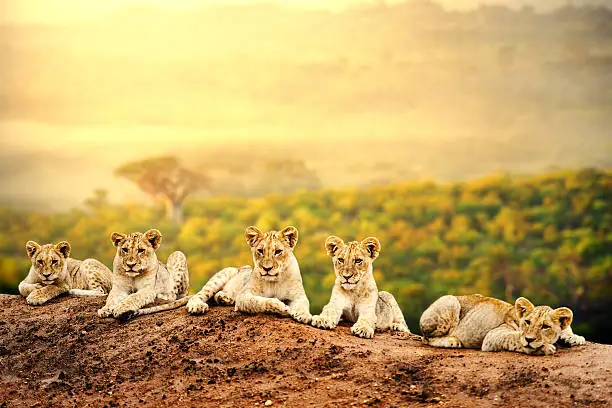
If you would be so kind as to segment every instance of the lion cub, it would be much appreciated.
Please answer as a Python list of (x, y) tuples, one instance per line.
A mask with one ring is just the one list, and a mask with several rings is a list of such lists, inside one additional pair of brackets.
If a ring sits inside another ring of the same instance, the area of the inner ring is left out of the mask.
[(33, 241), (27, 241), (26, 246), (26, 253), (31, 259), (32, 265), (27, 276), (19, 285), (19, 291), (22, 296), (26, 297), (27, 303), (31, 305), (40, 305), (66, 292), (73, 295), (88, 296), (86, 295), (99, 296), (107, 294), (111, 286), (111, 271), (104, 265), (95, 259), (77, 260), (69, 257), (71, 249), (69, 242), (63, 241), (55, 245), (51, 244), (40, 245)]
[(309, 301), (304, 290), (299, 266), (293, 251), (298, 239), (298, 230), (290, 225), (279, 232), (273, 231), (263, 233), (251, 225), (245, 232), (246, 240), (252, 251), (254, 267), (247, 266), (239, 268), (230, 267), (222, 270), (213, 275), (200, 291), (190, 299), (187, 305), (188, 313), (197, 314), (205, 313), (208, 309), (207, 301), (213, 297), (216, 304), (229, 305), (235, 304), (235, 310), (250, 313), (274, 313), (292, 317), (299, 322), (310, 323)]
[(334, 329), (342, 318), (351, 322), (355, 322), (351, 329), (354, 335), (365, 338), (372, 338), (375, 330), (383, 331), (388, 329), (410, 333), (398, 304), (392, 294), (383, 291), (379, 292), (373, 275), (373, 262), (379, 255), (381, 248), (380, 242), (374, 237), (367, 238), (360, 242), (353, 241), (345, 244), (343, 240), (335, 236), (329, 236), (325, 243), (327, 254), (332, 257), (336, 278), (329, 303), (323, 309), (320, 315), (312, 316), (312, 325), (324, 329)]
[(572, 311), (564, 306), (553, 310), (547, 306), (535, 306), (523, 296), (517, 299), (514, 306), (501, 300), (480, 295), (456, 296), (446, 295), (435, 301), (421, 316), (420, 325), (424, 338), (424, 342), (434, 347), (467, 348), (479, 348), (485, 351), (514, 351), (529, 354), (553, 354), (556, 350), (555, 343), (560, 340), (570, 346), (585, 344), (584, 337), (575, 335), (570, 327), (573, 317)]
[[(185, 254), (179, 251), (174, 252), (169, 256), (167, 266), (158, 260), (156, 252), (161, 243), (162, 236), (159, 230), (151, 229), (144, 233), (137, 232), (126, 235), (114, 232), (111, 236), (111, 241), (117, 249), (113, 264), (112, 287), (105, 306), (98, 310), (98, 316), (103, 317), (115, 317), (123, 321), (139, 315), (143, 315), (177, 308), (187, 303), (187, 295), (189, 288), (189, 276)], [(144, 307), (156, 303), (162, 304), (143, 309)]]

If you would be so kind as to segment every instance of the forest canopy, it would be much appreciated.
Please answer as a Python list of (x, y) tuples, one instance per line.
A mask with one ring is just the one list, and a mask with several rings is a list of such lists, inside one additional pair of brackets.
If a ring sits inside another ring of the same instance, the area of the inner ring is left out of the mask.
[(14, 293), (30, 266), (23, 245), (30, 239), (43, 243), (67, 240), (72, 244), (74, 258), (94, 257), (111, 266), (115, 250), (108, 239), (111, 232), (143, 231), (152, 227), (159, 228), (164, 235), (159, 254), (163, 262), (172, 250), (180, 249), (186, 253), (190, 270), (192, 291), (197, 291), (212, 274), (226, 266), (251, 264), (251, 255), (242, 233), (249, 224), (264, 229), (278, 229), (292, 224), (300, 230), (300, 239), (295, 250), (313, 313), (318, 313), (329, 298), (334, 279), (332, 265), (323, 248), (324, 239), (331, 234), (350, 240), (359, 240), (372, 235), (378, 237), (382, 245), (381, 255), (374, 264), (379, 289), (392, 292), (397, 298), (411, 330), (418, 331), (419, 314), (439, 295), (479, 293), (510, 300), (524, 295), (537, 304), (564, 305), (573, 309), (575, 331), (594, 341), (612, 342), (612, 320), (612, 170), (589, 169), (525, 177), (496, 175), (468, 182), (441, 184), (430, 182), (413, 182), (380, 187), (307, 191), (256, 198), (217, 197), (208, 199), (186, 198), (183, 224), (176, 224), (166, 218), (164, 206), (111, 205), (104, 192), (98, 191), (79, 209), (56, 213), (0, 208), (0, 292)]

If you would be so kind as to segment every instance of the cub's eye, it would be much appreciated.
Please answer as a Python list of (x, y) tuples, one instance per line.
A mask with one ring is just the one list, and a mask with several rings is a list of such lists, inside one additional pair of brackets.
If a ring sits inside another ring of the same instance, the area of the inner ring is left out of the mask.
[(355, 264), (360, 264), (362, 263), (362, 259), (355, 259)]
[(344, 263), (344, 259), (343, 258), (339, 258), (337, 259), (338, 263), (342, 264)]
[(138, 254), (143, 254), (145, 251), (145, 249), (143, 248), (139, 248), (138, 250)]
[(543, 324), (542, 326), (542, 330), (549, 329), (550, 329), (550, 326), (546, 324)]
[(277, 249), (276, 251), (275, 249), (274, 255), (278, 256), (279, 255), (283, 252), (282, 251), (281, 249)]
[(263, 249), (259, 248), (258, 250), (257, 248), (257, 252), (259, 255), (263, 255), (264, 253)]
[(43, 265), (43, 260), (39, 260), (41, 259), (37, 260), (37, 262), (39, 265)]
[(53, 259), (52, 261), (52, 265), (57, 265), (58, 261), (59, 260)]
[(531, 324), (530, 320), (525, 320), (525, 322), (524, 320), (525, 324), (530, 325)]
[(128, 248), (124, 247), (122, 247), (122, 251), (125, 253), (128, 253)]

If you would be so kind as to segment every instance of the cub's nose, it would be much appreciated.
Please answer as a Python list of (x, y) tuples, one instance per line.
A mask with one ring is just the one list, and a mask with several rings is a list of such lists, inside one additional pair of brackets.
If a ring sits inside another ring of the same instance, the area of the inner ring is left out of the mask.
[(347, 280), (350, 278), (351, 278), (352, 275), (350, 274), (342, 274), (342, 277)]
[(526, 343), (530, 343), (536, 340), (536, 338), (534, 337), (526, 336), (525, 339), (528, 342)]
[(267, 272), (271, 271), (273, 268), (272, 266), (268, 267), (266, 267), (262, 266), (262, 269)]
[(49, 272), (43, 272), (43, 276), (46, 277), (48, 277), (52, 274)]
[(128, 261), (127, 260), (126, 265), (131, 268), (136, 265), (136, 262)]

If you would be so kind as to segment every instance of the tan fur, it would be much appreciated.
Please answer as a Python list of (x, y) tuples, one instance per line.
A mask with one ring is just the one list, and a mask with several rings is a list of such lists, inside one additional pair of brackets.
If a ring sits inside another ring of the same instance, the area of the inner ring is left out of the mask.
[[(189, 277), (186, 258), (182, 252), (176, 251), (171, 254), (166, 266), (157, 259), (156, 251), (161, 243), (162, 235), (157, 229), (151, 229), (143, 234), (138, 232), (127, 235), (116, 233), (111, 234), (111, 240), (117, 249), (113, 264), (112, 287), (105, 306), (97, 311), (100, 317), (113, 317), (125, 320), (140, 315), (148, 314), (179, 307), (187, 303), (187, 295), (189, 288)], [(158, 306), (143, 308), (154, 304)]]
[(108, 293), (111, 287), (111, 271), (104, 265), (95, 259), (77, 260), (69, 257), (71, 248), (68, 242), (63, 241), (55, 245), (51, 244), (40, 245), (33, 241), (27, 241), (26, 246), (26, 251), (32, 262), (28, 275), (19, 285), (19, 293), (26, 298), (28, 305), (40, 305), (64, 293), (83, 296), (102, 296)]
[(437, 300), (421, 315), (420, 324), (425, 342), (434, 347), (471, 348), (480, 348), (484, 351), (514, 351), (529, 354), (553, 354), (556, 349), (554, 344), (561, 341), (571, 346), (585, 344), (585, 338), (574, 334), (570, 326), (573, 316), (570, 309), (563, 307), (554, 310), (547, 306), (535, 306), (528, 300), (522, 297), (517, 299), (514, 306), (504, 301), (479, 295), (459, 296), (446, 295)]
[(388, 329), (410, 333), (398, 304), (394, 297), (389, 292), (379, 292), (373, 274), (373, 262), (378, 257), (381, 247), (378, 239), (371, 237), (367, 238), (360, 242), (353, 241), (345, 244), (343, 240), (335, 236), (329, 236), (326, 241), (325, 245), (328, 255), (332, 257), (336, 278), (329, 303), (323, 309), (320, 315), (313, 316), (311, 325), (324, 329), (334, 329), (341, 319), (356, 323), (351, 328), (352, 333), (357, 336), (367, 338), (372, 338), (375, 330), (382, 331)]
[(194, 314), (205, 313), (208, 309), (208, 301), (214, 297), (215, 303), (229, 305), (235, 304), (235, 310), (250, 313), (273, 313), (289, 316), (302, 323), (309, 323), (311, 318), (309, 310), (309, 302), (304, 290), (298, 262), (293, 253), (293, 249), (297, 243), (298, 237), (297, 228), (289, 226), (279, 232), (271, 231), (264, 234), (256, 228), (251, 226), (246, 229), (245, 234), (246, 240), (251, 248), (254, 267), (226, 268), (215, 274), (204, 286), (201, 291), (192, 297), (187, 304), (188, 312)]

